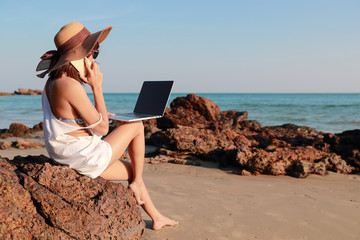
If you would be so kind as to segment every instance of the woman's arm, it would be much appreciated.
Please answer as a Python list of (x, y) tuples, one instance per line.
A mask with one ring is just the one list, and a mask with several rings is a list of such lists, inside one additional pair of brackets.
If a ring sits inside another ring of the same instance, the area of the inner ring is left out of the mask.
[[(94, 96), (94, 101), (96, 110), (102, 115), (102, 122), (99, 124), (102, 130), (100, 134), (102, 135), (106, 135), (108, 133), (109, 125), (108, 113), (106, 107), (103, 95), (102, 86), (102, 80), (103, 74), (100, 72), (99, 67), (93, 60), (92, 64), (90, 61), (85, 61), (85, 66), (87, 74), (85, 78), (81, 76), (84, 80), (84, 82), (88, 84), (91, 88), (93, 92)], [(96, 131), (98, 130), (94, 128), (95, 132)]]
[(94, 96), (94, 101), (96, 110), (102, 115), (102, 120), (100, 124), (101, 129), (98, 129), (94, 128), (95, 131), (100, 131), (102, 132), (97, 132), (102, 135), (106, 135), (108, 133), (109, 127), (109, 121), (108, 114), (105, 103), (103, 95), (102, 87), (100, 86), (101, 87), (96, 87), (92, 88), (92, 89)]
[[(107, 135), (109, 128), (108, 116), (103, 96), (101, 87), (99, 88), (93, 89), (94, 97), (95, 107), (87, 95), (86, 91), (81, 84), (77, 81), (68, 77), (67, 79), (60, 79), (55, 82), (57, 83), (53, 85), (56, 94), (52, 95), (56, 103), (54, 104), (56, 109), (58, 113), (65, 118), (72, 118), (75, 116), (80, 115), (87, 125), (93, 124), (99, 121), (101, 112), (102, 117), (102, 121), (92, 129), (100, 135)], [(74, 110), (72, 114), (68, 111), (69, 107)]]
[(86, 61), (87, 76), (81, 76), (85, 83), (89, 85), (93, 91), (95, 107), (94, 106), (86, 94), (85, 90), (79, 82), (75, 80), (69, 81), (71, 79), (63, 79), (66, 81), (56, 81), (56, 88), (59, 88), (57, 92), (61, 94), (65, 101), (69, 103), (74, 110), (83, 118), (87, 125), (95, 124), (100, 118), (100, 113), (102, 116), (102, 121), (92, 129), (100, 135), (107, 135), (109, 128), (109, 123), (108, 114), (105, 103), (102, 90), (102, 74), (99, 69), (98, 65), (94, 62), (91, 66)]

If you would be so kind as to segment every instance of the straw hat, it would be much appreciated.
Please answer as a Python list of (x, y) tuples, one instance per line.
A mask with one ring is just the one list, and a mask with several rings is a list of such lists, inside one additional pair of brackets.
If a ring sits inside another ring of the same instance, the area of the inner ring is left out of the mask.
[(81, 24), (78, 22), (72, 22), (62, 27), (58, 33), (55, 36), (54, 40), (57, 50), (52, 50), (47, 52), (41, 56), (41, 60), (36, 69), (36, 71), (47, 70), (43, 73), (36, 75), (41, 78), (42, 78), (48, 73), (55, 70), (72, 61), (77, 60), (84, 58), (89, 55), (97, 43), (100, 43), (105, 40), (112, 28), (111, 26), (92, 34)]

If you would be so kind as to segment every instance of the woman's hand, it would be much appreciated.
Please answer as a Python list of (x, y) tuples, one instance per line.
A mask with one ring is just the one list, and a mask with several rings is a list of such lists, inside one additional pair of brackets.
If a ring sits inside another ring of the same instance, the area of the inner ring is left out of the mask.
[(99, 66), (94, 62), (90, 62), (90, 60), (85, 60), (84, 63), (85, 61), (86, 76), (84, 76), (81, 72), (80, 75), (81, 79), (93, 89), (99, 87), (101, 87), (102, 81), (102, 76), (103, 76), (99, 69)]

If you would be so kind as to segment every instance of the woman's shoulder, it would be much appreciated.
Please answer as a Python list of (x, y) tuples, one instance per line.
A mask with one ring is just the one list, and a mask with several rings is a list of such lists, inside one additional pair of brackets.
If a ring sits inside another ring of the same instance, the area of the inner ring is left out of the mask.
[(80, 88), (83, 89), (82, 86), (77, 80), (70, 77), (65, 76), (55, 80), (53, 84), (54, 86), (55, 84), (56, 88), (67, 89), (71, 89), (75, 88), (76, 89)]
[(67, 76), (63, 76), (63, 77), (56, 79), (53, 81), (58, 85), (74, 85), (78, 84), (82, 85), (75, 79)]
[(62, 96), (66, 98), (68, 97), (66, 96), (79, 95), (79, 94), (84, 95), (81, 93), (85, 92), (85, 90), (81, 84), (76, 80), (72, 78), (68, 77), (61, 77), (63, 78), (56, 79), (52, 85), (53, 89), (55, 90), (56, 94), (60, 94), (57, 96)]

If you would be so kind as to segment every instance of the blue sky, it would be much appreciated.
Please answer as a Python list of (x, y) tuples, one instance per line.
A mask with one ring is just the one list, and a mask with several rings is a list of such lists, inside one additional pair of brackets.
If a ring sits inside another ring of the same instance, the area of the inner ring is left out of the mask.
[(360, 92), (360, 0), (354, 0), (199, 0), (166, 0), (91, 1), (50, 1), (46, 0), (30, 1), (10, 1), (0, 0), (0, 23), (2, 54), (0, 60), (1, 82), (0, 91), (11, 92), (20, 87), (36, 89), (42, 89), (45, 80), (35, 77), (35, 68), (41, 55), (48, 50), (54, 49), (53, 37), (63, 25), (73, 21), (79, 21), (93, 33), (107, 26), (113, 26), (113, 30), (101, 46), (101, 52), (98, 61), (104, 76), (103, 85), (104, 92), (137, 92), (143, 80), (175, 80), (174, 91), (183, 93), (220, 92)]

